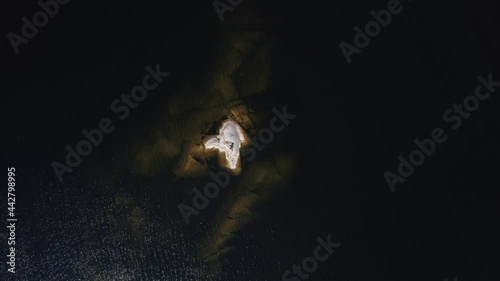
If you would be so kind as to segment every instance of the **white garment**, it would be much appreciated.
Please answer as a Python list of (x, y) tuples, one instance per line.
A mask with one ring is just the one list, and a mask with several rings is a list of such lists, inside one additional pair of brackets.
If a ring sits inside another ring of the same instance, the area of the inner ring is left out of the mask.
[(239, 160), (241, 144), (244, 139), (241, 127), (235, 122), (230, 120), (226, 120), (222, 125), (217, 136), (214, 136), (210, 138), (205, 142), (205, 146), (207, 149), (216, 148), (225, 153), (226, 159), (231, 169), (235, 169)]

